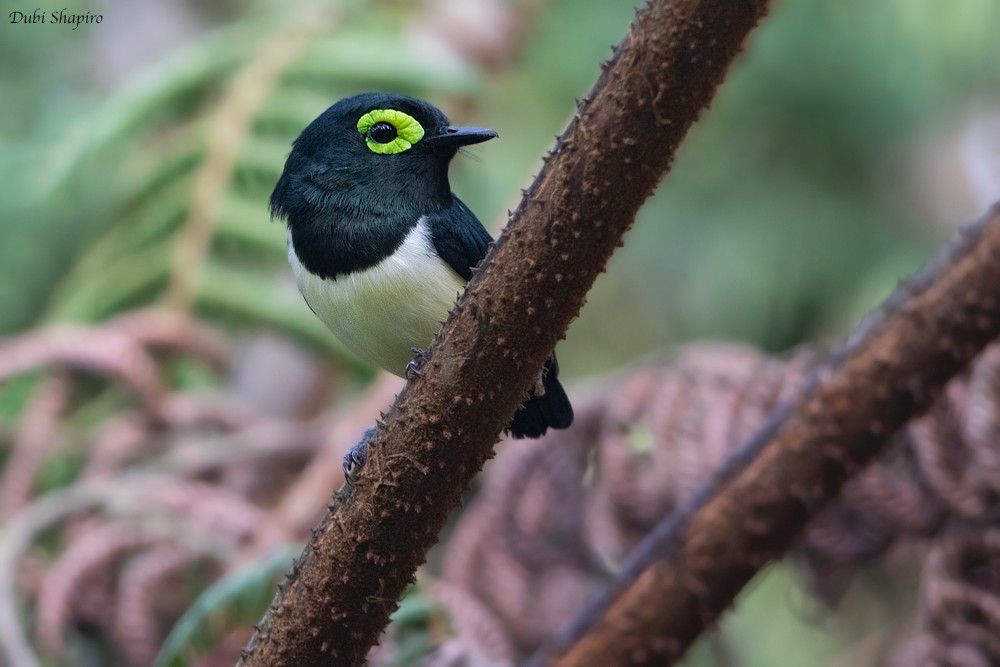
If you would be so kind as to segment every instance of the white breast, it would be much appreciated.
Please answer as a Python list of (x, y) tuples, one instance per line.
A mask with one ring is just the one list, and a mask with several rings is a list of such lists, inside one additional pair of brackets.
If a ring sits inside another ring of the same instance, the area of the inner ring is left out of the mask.
[(352, 351), (364, 360), (398, 375), (403, 375), (414, 348), (427, 348), (464, 288), (466, 282), (435, 254), (426, 220), (422, 218), (395, 252), (373, 267), (333, 279), (323, 279), (307, 271), (299, 261), (289, 241), (289, 261), (301, 292), (306, 301), (328, 328)]

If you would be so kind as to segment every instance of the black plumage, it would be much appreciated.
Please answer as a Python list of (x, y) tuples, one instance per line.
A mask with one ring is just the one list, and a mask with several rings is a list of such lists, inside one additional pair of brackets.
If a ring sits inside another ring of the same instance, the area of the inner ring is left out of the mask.
[[(394, 342), (406, 338), (391, 327), (373, 331), (371, 321), (360, 322), (364, 335), (359, 337), (333, 304), (344, 303), (345, 295), (378, 293), (400, 277), (424, 281), (428, 289), (452, 289), (468, 281), (488, 251), (492, 238), (471, 210), (451, 192), (447, 168), (460, 147), (496, 137), (492, 129), (452, 127), (443, 113), (426, 102), (390, 93), (368, 93), (340, 100), (317, 118), (298, 136), (270, 200), (271, 214), (288, 222), (290, 255), (303, 294), (312, 309), (349, 347), (352, 339), (371, 360), (379, 356), (367, 348), (372, 336), (391, 336), (394, 356), (409, 353), (409, 346), (427, 348), (453, 300), (452, 294), (424, 295), (412, 283), (406, 286), (413, 296), (400, 304), (387, 297), (372, 308), (403, 308), (399, 322), (417, 321), (420, 332), (408, 347)], [(539, 437), (549, 428), (566, 428), (573, 420), (572, 408), (559, 380), (554, 356), (546, 363), (540, 385), (523, 404), (508, 427), (514, 437)], [(408, 131), (419, 125), (421, 135), (407, 134), (411, 140), (387, 152), (387, 144)], [(388, 267), (395, 257), (421, 266), (401, 269)], [(364, 131), (364, 118), (373, 114), (384, 120)], [(369, 314), (348, 299), (355, 316), (364, 319)], [(395, 324), (392, 312), (378, 315)], [(395, 361), (388, 370), (401, 373)]]

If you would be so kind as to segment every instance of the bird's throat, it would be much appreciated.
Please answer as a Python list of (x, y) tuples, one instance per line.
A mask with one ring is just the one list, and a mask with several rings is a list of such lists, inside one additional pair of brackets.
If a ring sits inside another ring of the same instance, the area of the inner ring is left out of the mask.
[(308, 212), (289, 219), (289, 242), (299, 262), (311, 273), (323, 278), (333, 279), (370, 268), (391, 255), (399, 248), (420, 217), (418, 213), (403, 211), (367, 211), (363, 212), (337, 209), (332, 207)]

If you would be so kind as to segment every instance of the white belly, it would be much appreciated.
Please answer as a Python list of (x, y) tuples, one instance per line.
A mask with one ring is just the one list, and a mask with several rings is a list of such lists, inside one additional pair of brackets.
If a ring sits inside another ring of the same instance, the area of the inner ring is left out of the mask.
[(324, 279), (310, 273), (302, 266), (289, 243), (289, 261), (300, 290), (306, 301), (328, 328), (353, 352), (366, 361), (401, 376), (412, 355), (411, 348), (427, 349), (465, 286), (465, 281), (434, 253), (428, 227), (422, 218), (397, 251), (372, 268), (331, 279)]

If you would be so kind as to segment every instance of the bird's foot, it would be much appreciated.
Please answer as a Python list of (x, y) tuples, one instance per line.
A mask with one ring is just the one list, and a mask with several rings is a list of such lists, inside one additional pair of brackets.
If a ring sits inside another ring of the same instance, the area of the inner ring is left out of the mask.
[(407, 364), (405, 370), (406, 379), (412, 381), (421, 375), (423, 369), (429, 358), (428, 351), (420, 348), (412, 348), (411, 351), (414, 355)]
[(361, 439), (351, 449), (345, 456), (343, 460), (343, 469), (347, 483), (352, 487), (356, 482), (359, 474), (363, 468), (367, 460), (368, 452), (368, 443), (373, 438), (377, 431), (377, 426), (372, 426), (365, 431)]

